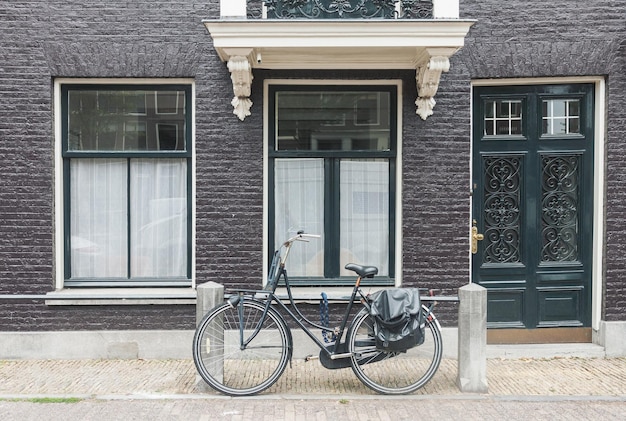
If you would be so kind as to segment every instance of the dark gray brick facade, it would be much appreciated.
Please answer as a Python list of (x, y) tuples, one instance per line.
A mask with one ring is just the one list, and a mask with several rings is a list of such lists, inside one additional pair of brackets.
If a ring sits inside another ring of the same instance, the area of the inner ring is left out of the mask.
[[(0, 243), (0, 293), (46, 293), (54, 288), (54, 181), (53, 82), (56, 77), (194, 78), (196, 83), (197, 233), (197, 280), (246, 287), (257, 285), (262, 277), (263, 177), (263, 80), (267, 78), (320, 78), (403, 79), (403, 260), (405, 284), (441, 288), (443, 294), (452, 294), (469, 280), (467, 225), (469, 219), (470, 81), (477, 78), (572, 76), (605, 76), (607, 80), (607, 183), (605, 320), (626, 320), (626, 138), (626, 4), (618, 1), (537, 1), (461, 0), (461, 17), (477, 20), (466, 40), (466, 46), (451, 59), (451, 71), (442, 76), (434, 115), (424, 122), (415, 113), (416, 84), (414, 71), (297, 71), (255, 71), (252, 96), (252, 115), (242, 123), (231, 112), (232, 85), (225, 65), (219, 59), (201, 19), (219, 17), (219, 0), (53, 1), (0, 0)], [(39, 302), (5, 302), (0, 303), (0, 330), (192, 329), (195, 315), (193, 306), (48, 307)], [(454, 307), (444, 309), (444, 321), (455, 324)]]

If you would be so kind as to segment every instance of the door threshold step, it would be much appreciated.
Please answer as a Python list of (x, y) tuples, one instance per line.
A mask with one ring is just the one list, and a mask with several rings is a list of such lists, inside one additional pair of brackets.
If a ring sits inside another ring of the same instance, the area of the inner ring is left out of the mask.
[(596, 344), (586, 343), (559, 343), (555, 344), (527, 344), (487, 345), (487, 358), (492, 359), (510, 359), (531, 358), (535, 359), (546, 358), (604, 358), (606, 355), (604, 347)]

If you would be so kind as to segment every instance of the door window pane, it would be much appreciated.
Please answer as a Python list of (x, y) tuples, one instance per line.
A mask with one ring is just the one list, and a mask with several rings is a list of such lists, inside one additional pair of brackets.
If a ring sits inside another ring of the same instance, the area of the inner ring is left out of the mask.
[(579, 165), (580, 157), (576, 155), (545, 155), (541, 156), (542, 170), (542, 216), (541, 220), (542, 238), (541, 262), (555, 262), (578, 261), (578, 224), (579, 216), (578, 212), (579, 204)]
[(523, 156), (506, 156), (490, 155), (483, 158), (484, 177), (483, 181), (484, 189), (484, 239), (486, 244), (483, 254), (483, 263), (494, 264), (507, 264), (521, 262), (521, 245), (522, 237), (521, 224), (522, 184), (523, 176), (522, 171), (524, 160)]
[(522, 135), (522, 101), (518, 100), (488, 100), (484, 102), (485, 111), (484, 126), (484, 136), (503, 136)]
[(542, 100), (542, 114), (543, 128), (542, 133), (545, 135), (555, 135), (580, 134), (580, 101), (577, 99), (555, 99), (551, 100)]

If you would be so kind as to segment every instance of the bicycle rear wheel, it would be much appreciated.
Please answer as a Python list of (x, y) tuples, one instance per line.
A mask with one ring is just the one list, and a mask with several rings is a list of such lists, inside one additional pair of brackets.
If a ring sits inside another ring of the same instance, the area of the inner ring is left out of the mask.
[[(283, 372), (291, 356), (292, 343), (290, 333), (282, 317), (273, 308), (269, 308), (264, 321), (265, 304), (257, 301), (245, 300), (234, 307), (227, 303), (217, 307), (207, 314), (197, 327), (193, 342), (193, 357), (198, 373), (209, 385), (219, 392), (233, 396), (253, 395), (267, 389), (276, 382)], [(242, 340), (250, 342), (242, 346)]]
[(441, 332), (437, 321), (427, 308), (422, 307), (422, 312), (426, 319), (424, 343), (400, 353), (396, 352), (385, 352), (376, 349), (375, 340), (373, 334), (373, 321), (365, 307), (356, 315), (349, 330), (347, 339), (349, 346), (349, 350), (352, 354), (351, 359), (352, 368), (356, 376), (368, 387), (382, 394), (405, 394), (410, 393), (424, 386), (435, 374), (440, 364), (442, 356), (442, 341)]

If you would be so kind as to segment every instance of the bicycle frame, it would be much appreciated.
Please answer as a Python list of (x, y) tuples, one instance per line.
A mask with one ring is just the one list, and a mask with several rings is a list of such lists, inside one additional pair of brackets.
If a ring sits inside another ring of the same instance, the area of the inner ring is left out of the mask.
[[(333, 328), (320, 325), (313, 322), (303, 315), (297, 306), (292, 294), (285, 267), (281, 265), (278, 275), (278, 279), (283, 278), (287, 290), (289, 303), (295, 311), (290, 310), (284, 302), (276, 295), (274, 291), (266, 290), (239, 290), (235, 300), (232, 296), (228, 301), (233, 306), (237, 305), (240, 312), (243, 312), (243, 303), (244, 299), (254, 299), (264, 304), (265, 308), (259, 324), (246, 340), (244, 337), (243, 326), (240, 327), (240, 342), (242, 349), (258, 334), (271, 305), (275, 303), (296, 323), (319, 348), (325, 352), (330, 359), (349, 358), (351, 353), (340, 353), (343, 339), (354, 304), (359, 301), (367, 307), (367, 302), (359, 286), (361, 278), (359, 277), (353, 288), (352, 293), (338, 331)], [(335, 333), (337, 338), (330, 350), (311, 330), (309, 326), (331, 333)], [(357, 295), (361, 296), (357, 302)], [(262, 295), (265, 297), (259, 297), (256, 295)], [(239, 320), (243, 320), (242, 316)]]
[[(285, 252), (282, 256), (276, 251), (269, 271), (268, 282), (264, 290), (238, 290), (237, 295), (231, 296), (228, 300), (231, 306), (238, 306), (240, 320), (244, 321), (243, 314), (243, 303), (245, 299), (253, 299), (264, 305), (264, 311), (257, 326), (247, 339), (244, 336), (243, 322), (240, 326), (240, 346), (242, 350), (257, 336), (266, 318), (270, 307), (275, 303), (280, 307), (331, 360), (335, 360), (350, 357), (351, 353), (345, 351), (343, 339), (354, 304), (359, 302), (369, 310), (368, 302), (360, 287), (362, 277), (358, 276), (354, 286), (342, 320), (338, 330), (317, 324), (308, 319), (299, 309), (293, 297), (290, 286), (285, 265), (293, 242), (297, 240), (306, 241), (302, 239), (303, 233), (299, 232), (297, 236), (291, 238), (284, 243)], [(325, 332), (333, 333), (337, 336), (334, 345), (330, 347), (323, 343), (308, 326), (319, 329)], [(289, 303), (294, 310), (293, 312), (275, 293), (276, 288), (281, 278), (283, 279), (288, 296)], [(427, 307), (422, 306), (428, 310), (427, 316), (428, 318), (436, 302)], [(357, 301), (357, 295), (361, 296)]]

